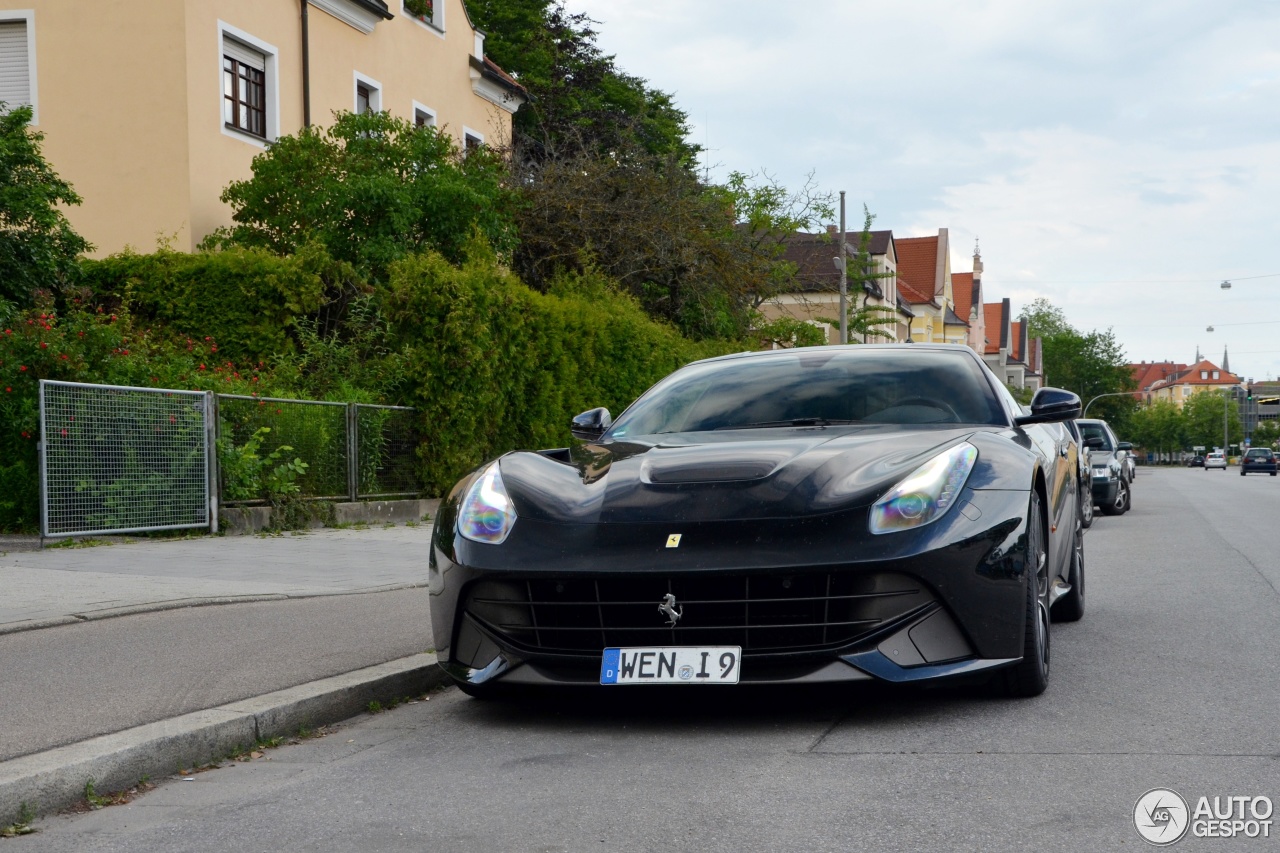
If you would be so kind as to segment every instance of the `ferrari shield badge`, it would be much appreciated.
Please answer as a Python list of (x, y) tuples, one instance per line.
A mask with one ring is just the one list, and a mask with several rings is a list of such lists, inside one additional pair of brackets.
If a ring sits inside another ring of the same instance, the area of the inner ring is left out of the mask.
[(678, 548), (681, 540), (682, 534), (677, 533), (669, 535), (666, 544), (666, 548)]

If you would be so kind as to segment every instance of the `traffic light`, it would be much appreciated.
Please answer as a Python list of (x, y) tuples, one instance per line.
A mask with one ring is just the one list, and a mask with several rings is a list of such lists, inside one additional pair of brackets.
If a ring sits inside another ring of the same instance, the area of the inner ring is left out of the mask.
[(1253, 392), (1252, 385), (1249, 385), (1247, 391), (1247, 401), (1252, 402), (1254, 398)]

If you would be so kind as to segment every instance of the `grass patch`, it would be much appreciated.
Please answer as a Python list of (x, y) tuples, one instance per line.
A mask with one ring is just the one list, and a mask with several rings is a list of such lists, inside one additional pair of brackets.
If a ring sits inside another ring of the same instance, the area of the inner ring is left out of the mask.
[(0, 828), (0, 837), (9, 838), (30, 834), (37, 831), (32, 825), (36, 815), (30, 805), (24, 801), (20, 805), (18, 816), (13, 823)]
[(118, 791), (101, 794), (97, 791), (95, 780), (91, 778), (87, 780), (84, 789), (84, 799), (71, 809), (76, 812), (83, 812), (99, 810), (108, 806), (127, 804), (143, 793), (155, 788), (154, 784), (150, 782), (149, 777), (143, 777), (139, 782), (130, 788)]

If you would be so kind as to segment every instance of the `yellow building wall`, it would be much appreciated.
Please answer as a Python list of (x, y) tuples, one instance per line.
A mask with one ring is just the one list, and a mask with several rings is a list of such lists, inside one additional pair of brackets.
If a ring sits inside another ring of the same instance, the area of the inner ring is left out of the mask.
[(65, 210), (71, 225), (103, 254), (131, 246), (146, 252), (155, 246), (158, 233), (178, 233), (179, 246), (189, 243), (189, 204), (185, 68), (187, 42), (182, 38), (184, 3), (165, 0), (106, 0), (79, 4), (66, 0), (23, 0), (22, 7), (34, 9), (40, 131), (45, 134), (44, 153), (51, 165), (83, 197), (83, 204)]
[[(279, 97), (268, 97), (268, 110), (279, 109), (272, 124), (285, 136), (303, 128), (300, 4), (261, 0), (22, 0), (21, 8), (34, 8), (40, 129), (46, 136), (44, 152), (53, 166), (85, 200), (83, 205), (66, 211), (73, 226), (97, 247), (97, 257), (130, 247), (151, 252), (161, 237), (176, 249), (190, 252), (213, 228), (230, 223), (230, 209), (218, 198), (229, 182), (250, 177), (252, 157), (265, 151), (265, 145), (223, 131), (220, 21), (278, 49), (274, 85)], [(312, 122), (329, 125), (336, 111), (354, 109), (355, 71), (380, 83), (383, 110), (412, 121), (415, 101), (435, 111), (438, 124), (461, 143), (465, 126), (493, 145), (510, 140), (511, 115), (473, 92), (469, 59), (477, 41), (461, 0), (444, 0), (444, 33), (403, 14), (400, 0), (388, 0), (393, 20), (380, 20), (368, 35), (312, 5), (309, 10)]]

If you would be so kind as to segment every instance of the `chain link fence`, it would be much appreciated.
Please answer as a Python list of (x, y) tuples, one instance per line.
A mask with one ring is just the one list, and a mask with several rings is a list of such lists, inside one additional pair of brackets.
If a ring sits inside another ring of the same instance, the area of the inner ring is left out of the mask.
[[(370, 498), (413, 497), (421, 491), (416, 461), (420, 435), (412, 409), (403, 407), (305, 401), (217, 394), (220, 493), (225, 504), (264, 502), (272, 492), (291, 484), (289, 491), (303, 499), (357, 500)], [(305, 464), (304, 470), (290, 470), (286, 467), (296, 459)]]
[(40, 382), (42, 531), (45, 537), (150, 531), (194, 527), (216, 528), (216, 506), (269, 503), (283, 497), (311, 500), (352, 500), (417, 496), (421, 490), (417, 451), (422, 439), (412, 408), (323, 402), (44, 381)]
[(43, 536), (51, 537), (203, 527), (210, 526), (210, 470), (208, 396), (202, 392), (96, 385), (41, 380), (39, 391), (40, 417), (41, 523)]

